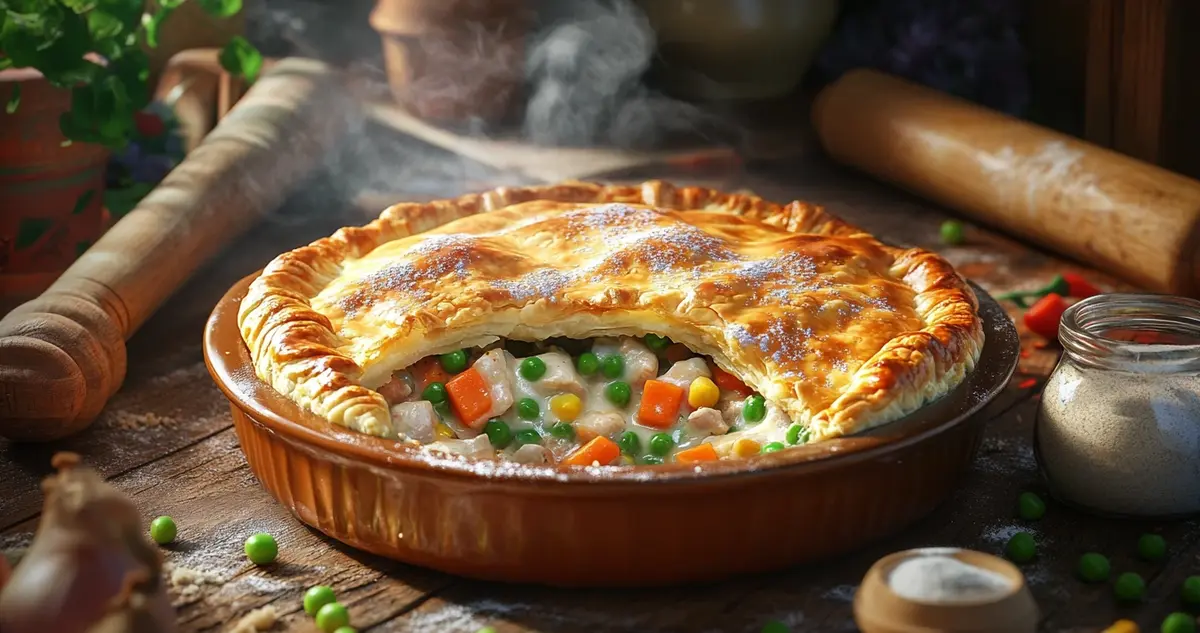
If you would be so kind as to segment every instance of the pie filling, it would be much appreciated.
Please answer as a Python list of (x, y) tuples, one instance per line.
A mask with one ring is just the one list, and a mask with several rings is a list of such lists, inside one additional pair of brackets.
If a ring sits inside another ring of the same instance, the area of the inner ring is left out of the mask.
[(426, 358), (397, 373), (378, 391), (388, 400), (396, 430), (433, 450), (474, 458), (503, 459), (525, 464), (608, 465), (684, 463), (750, 456), (808, 442), (809, 432), (806, 426), (792, 423), (786, 414), (736, 378), (682, 345), (652, 334), (642, 338), (555, 339), (539, 343), (503, 341), (482, 349), (462, 350)]

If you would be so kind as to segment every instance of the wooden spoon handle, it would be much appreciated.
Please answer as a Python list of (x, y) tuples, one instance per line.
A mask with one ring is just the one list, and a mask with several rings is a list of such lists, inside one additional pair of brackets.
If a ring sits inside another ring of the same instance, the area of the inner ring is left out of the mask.
[(126, 363), (124, 341), (204, 262), (268, 211), (278, 206), (289, 190), (305, 177), (356, 121), (359, 113), (326, 65), (310, 60), (285, 58), (264, 74), (232, 111), (179, 166), (131, 212), (103, 236), (41, 296), (15, 309), (0, 322), (0, 435), (16, 440), (42, 441), (60, 438), (88, 426), (123, 381)]
[(822, 144), (835, 159), (1021, 237), (1117, 275), (1151, 290), (1184, 295), (1200, 295), (1200, 182), (1141, 161), (878, 72), (857, 69), (841, 78), (818, 95), (812, 118)]

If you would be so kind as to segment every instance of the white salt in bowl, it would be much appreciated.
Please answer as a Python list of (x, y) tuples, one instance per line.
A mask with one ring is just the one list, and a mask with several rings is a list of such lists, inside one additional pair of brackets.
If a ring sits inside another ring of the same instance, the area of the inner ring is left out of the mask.
[(854, 600), (855, 621), (863, 633), (910, 633), (916, 631), (969, 631), (973, 633), (1034, 633), (1040, 614), (1020, 570), (1006, 560), (982, 552), (955, 548), (921, 548), (894, 553), (877, 561), (866, 574)]

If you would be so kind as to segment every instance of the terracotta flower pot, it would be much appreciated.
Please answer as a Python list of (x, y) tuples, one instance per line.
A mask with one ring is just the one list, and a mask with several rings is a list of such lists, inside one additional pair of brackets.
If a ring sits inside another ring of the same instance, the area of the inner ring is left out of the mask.
[(37, 71), (29, 69), (0, 70), (0, 103), (8, 103), (16, 86), (20, 85), (20, 101), (15, 113), (9, 114), (0, 109), (0, 306), (9, 307), (35, 296), (43, 290), (105, 231), (107, 220), (102, 204), (105, 184), (105, 170), (110, 151), (102, 147), (83, 143), (67, 144), (59, 129), (59, 117), (70, 108), (70, 92), (50, 85)]
[(421, 118), (443, 122), (454, 122), (472, 118), (495, 122), (512, 114), (523, 82), (525, 45), (531, 14), (526, 0), (379, 0), (370, 18), (371, 25), (382, 36), (385, 65), (391, 90), (400, 103)]

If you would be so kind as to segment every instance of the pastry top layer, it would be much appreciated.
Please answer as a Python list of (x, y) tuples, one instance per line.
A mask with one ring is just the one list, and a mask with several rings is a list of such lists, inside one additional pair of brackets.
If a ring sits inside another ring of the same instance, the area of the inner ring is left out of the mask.
[(811, 206), (796, 202), (783, 207), (752, 197), (650, 182), (640, 187), (605, 187), (581, 183), (530, 189), (504, 189), (451, 201), (393, 206), (367, 227), (349, 229), (276, 258), (252, 285), (238, 316), (259, 376), (303, 406), (329, 420), (373, 435), (394, 436), (386, 401), (375, 391), (393, 372), (429, 355), (509, 339), (660, 334), (706, 355), (785, 410), (794, 421), (810, 425), (815, 440), (858, 432), (897, 419), (953, 388), (973, 366), (984, 339), (972, 292), (946, 261), (921, 249), (895, 249)]

